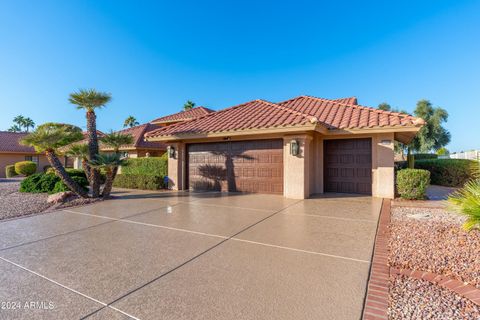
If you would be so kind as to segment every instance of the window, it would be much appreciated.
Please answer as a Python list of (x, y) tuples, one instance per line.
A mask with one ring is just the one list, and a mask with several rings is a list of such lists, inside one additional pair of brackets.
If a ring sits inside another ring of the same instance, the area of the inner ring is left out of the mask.
[(30, 161), (35, 162), (38, 166), (39, 162), (39, 157), (37, 156), (25, 156), (25, 161)]

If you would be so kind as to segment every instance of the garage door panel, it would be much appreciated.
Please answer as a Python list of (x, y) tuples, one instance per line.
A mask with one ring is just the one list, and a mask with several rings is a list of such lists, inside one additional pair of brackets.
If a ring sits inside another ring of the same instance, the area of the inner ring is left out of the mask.
[(212, 190), (269, 193), (283, 193), (283, 142), (280, 138), (275, 140), (260, 140), (246, 141), (224, 142), (188, 145), (188, 180), (189, 188), (193, 190)]
[(325, 152), (325, 162), (324, 166), (325, 180), (325, 191), (330, 192), (352, 193), (371, 194), (372, 174), (372, 150), (371, 139), (340, 139), (336, 140), (326, 140), (324, 148)]

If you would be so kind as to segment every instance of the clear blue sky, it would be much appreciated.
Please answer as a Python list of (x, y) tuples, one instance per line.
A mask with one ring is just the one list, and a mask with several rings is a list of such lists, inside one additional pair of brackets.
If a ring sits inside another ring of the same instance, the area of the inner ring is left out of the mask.
[(186, 100), (190, 99), (201, 105), (219, 109), (258, 98), (279, 101), (303, 94), (332, 98), (356, 95), (362, 105), (375, 106), (384, 101), (411, 112), (419, 99), (425, 98), (448, 110), (450, 117), (447, 127), (452, 133), (451, 151), (480, 148), (480, 1), (359, 1), (355, 2), (317, 1), (191, 1), (60, 1), (2, 0), (0, 6), (0, 129), (7, 130), (13, 117), (19, 114), (30, 117), (38, 124), (48, 121), (66, 122), (85, 127), (84, 114), (67, 103), (68, 94), (78, 88), (95, 88), (112, 93), (114, 99), (107, 108), (98, 112), (98, 125), (101, 130), (118, 129), (129, 114), (143, 122), (178, 111)]

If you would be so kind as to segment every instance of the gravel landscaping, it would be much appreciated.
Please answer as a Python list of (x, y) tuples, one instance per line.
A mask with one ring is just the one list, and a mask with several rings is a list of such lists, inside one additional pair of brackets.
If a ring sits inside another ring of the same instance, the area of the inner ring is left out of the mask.
[(11, 218), (42, 212), (49, 208), (51, 205), (47, 203), (48, 194), (44, 194), (22, 193), (18, 192), (21, 179), (0, 179), (0, 220)]
[(403, 276), (399, 276), (391, 280), (390, 298), (388, 314), (390, 319), (436, 319), (440, 320), (461, 319), (480, 319), (480, 307), (468, 300), (447, 289), (434, 285), (428, 281), (409, 278)]
[(395, 267), (427, 271), (451, 277), (473, 285), (480, 288), (480, 230), (475, 230), (468, 232), (464, 231), (461, 227), (465, 217), (440, 209), (397, 207), (392, 209), (391, 236), (389, 245), (390, 253), (389, 261), (390, 265)]

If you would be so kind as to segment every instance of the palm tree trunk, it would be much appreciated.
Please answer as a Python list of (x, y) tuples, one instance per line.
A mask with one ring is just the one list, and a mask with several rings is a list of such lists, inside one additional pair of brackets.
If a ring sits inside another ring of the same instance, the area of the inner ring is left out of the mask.
[(108, 198), (109, 197), (113, 186), (113, 182), (116, 176), (118, 169), (118, 165), (111, 170), (107, 171), (106, 175), (106, 179), (102, 194), (103, 199), (104, 198)]
[(69, 189), (79, 196), (84, 198), (88, 198), (88, 192), (86, 191), (71, 178), (68, 174), (65, 169), (62, 165), (61, 162), (53, 150), (46, 150), (46, 156), (50, 164), (54, 170), (57, 176), (60, 177), (63, 182)]
[[(99, 152), (97, 132), (96, 129), (96, 116), (94, 111), (87, 111), (86, 118), (87, 116), (87, 129), (88, 137), (89, 155), (89, 159), (91, 160), (95, 159)], [(97, 198), (100, 194), (100, 172), (95, 168), (91, 168), (91, 182), (90, 180), (92, 191), (92, 197)]]

